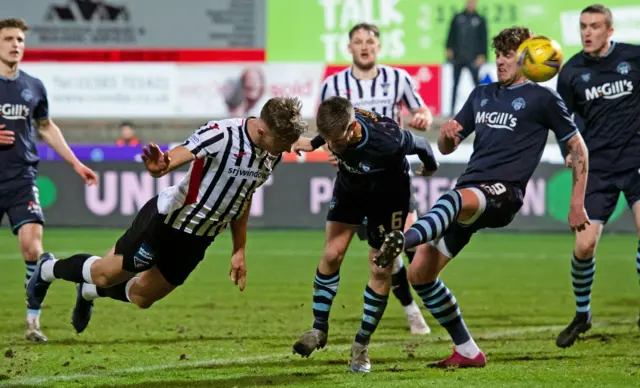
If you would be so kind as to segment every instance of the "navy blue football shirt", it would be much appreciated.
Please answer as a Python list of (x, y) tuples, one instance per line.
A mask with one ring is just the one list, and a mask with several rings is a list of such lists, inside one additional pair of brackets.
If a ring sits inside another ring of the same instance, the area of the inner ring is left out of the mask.
[(583, 123), (581, 133), (589, 151), (590, 171), (605, 175), (640, 168), (640, 46), (613, 42), (610, 49), (603, 57), (593, 57), (581, 52), (572, 57), (564, 66), (559, 74), (557, 90), (567, 104), (570, 113), (576, 113)]
[(549, 128), (553, 131), (559, 141), (564, 142), (576, 134), (578, 130), (563, 101), (555, 91), (531, 82), (527, 82), (505, 88), (498, 83), (493, 83), (476, 87), (455, 119), (464, 128), (459, 134), (463, 139), (475, 131), (474, 149), (466, 170), (458, 179), (458, 184), (481, 183), (500, 181), (511, 183), (524, 191), (529, 180), (540, 161), (547, 141)]
[(29, 75), (23, 71), (19, 71), (18, 75), (11, 79), (0, 76), (0, 124), (6, 125), (4, 130), (12, 130), (15, 134), (15, 141), (13, 145), (0, 147), (0, 183), (3, 187), (10, 186), (12, 182), (17, 182), (26, 179), (35, 179), (37, 165), (39, 160), (36, 146), (37, 142), (37, 135), (34, 120), (40, 120), (48, 117), (48, 103), (46, 89), (40, 80)]
[[(341, 153), (334, 152), (341, 172), (348, 176), (355, 177), (381, 173), (404, 175), (411, 169), (405, 155), (417, 155), (425, 165), (426, 170), (432, 171), (437, 169), (437, 164), (432, 150), (425, 138), (414, 136), (411, 132), (402, 130), (394, 120), (376, 113), (355, 108), (355, 117), (362, 129), (362, 137), (358, 143), (351, 144)], [(325, 143), (319, 136), (312, 140), (315, 147)]]

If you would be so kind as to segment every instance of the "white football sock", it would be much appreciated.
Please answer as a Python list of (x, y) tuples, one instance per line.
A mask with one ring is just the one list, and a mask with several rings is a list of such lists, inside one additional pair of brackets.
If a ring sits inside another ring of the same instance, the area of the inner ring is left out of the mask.
[(83, 298), (88, 301), (92, 301), (100, 297), (97, 292), (97, 288), (95, 285), (91, 284), (84, 283), (82, 286), (82, 292), (81, 290), (82, 296)]
[(405, 312), (405, 315), (409, 315), (413, 314), (417, 312), (420, 313), (420, 308), (418, 304), (417, 304), (414, 299), (411, 304), (408, 305), (403, 307)]
[(125, 287), (125, 292), (126, 296), (129, 301), (129, 302), (134, 303), (131, 299), (130, 295), (130, 290), (132, 286), (138, 278), (137, 276), (135, 277), (134, 277), (128, 281)]
[(54, 266), (57, 261), (57, 259), (53, 259), (45, 262), (41, 265), (40, 275), (41, 279), (47, 282), (52, 282), (57, 279), (54, 275), (54, 271), (53, 270)]
[(39, 310), (27, 309), (27, 316), (26, 318), (28, 323), (33, 324), (33, 323), (37, 323), (39, 320), (41, 310)]
[(91, 276), (91, 265), (97, 260), (101, 258), (97, 256), (91, 256), (84, 262), (82, 270), (82, 275), (86, 283), (90, 284), (94, 284), (93, 283)]
[(467, 358), (472, 359), (476, 357), (480, 353), (480, 349), (472, 338), (471, 338), (466, 342), (462, 344), (454, 346), (458, 353)]

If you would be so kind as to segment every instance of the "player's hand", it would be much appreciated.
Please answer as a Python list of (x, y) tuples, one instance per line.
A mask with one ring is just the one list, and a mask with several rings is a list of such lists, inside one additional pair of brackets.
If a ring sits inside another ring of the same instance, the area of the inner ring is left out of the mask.
[(576, 206), (572, 205), (570, 207), (568, 218), (570, 226), (572, 231), (581, 231), (586, 229), (586, 226), (590, 224), (590, 222), (586, 211), (583, 205)]
[(244, 290), (246, 283), (246, 274), (247, 272), (244, 251), (240, 251), (232, 256), (231, 262), (230, 279), (235, 285), (237, 285), (240, 291)]
[(478, 55), (475, 60), (475, 64), (478, 68), (482, 66), (486, 61), (486, 59), (484, 55)]
[(571, 168), (573, 167), (571, 155), (570, 154), (566, 156), (565, 161), (565, 165), (567, 168)]
[(432, 124), (433, 120), (432, 116), (424, 113), (416, 113), (413, 117), (411, 121), (409, 122), (409, 126), (418, 130), (422, 130), (427, 131)]
[(435, 174), (439, 165), (439, 164), (437, 161), (436, 164), (437, 166), (435, 170), (429, 170), (425, 169), (425, 165), (423, 164), (421, 164), (420, 168), (415, 171), (417, 175), (419, 175), (425, 177), (429, 177)]
[(291, 152), (300, 155), (300, 152), (311, 152), (314, 150), (311, 144), (311, 139), (309, 138), (304, 137), (300, 137), (297, 142), (292, 145), (292, 147)]
[(169, 167), (171, 160), (169, 156), (168, 152), (162, 152), (158, 145), (153, 143), (149, 143), (148, 148), (145, 146), (142, 147), (143, 153), (141, 156), (146, 168), (152, 176), (157, 177), (161, 176), (164, 171)]
[(82, 163), (77, 163), (79, 164), (74, 165), (74, 169), (77, 174), (81, 176), (85, 183), (90, 186), (95, 185), (98, 181), (98, 177), (96, 173), (91, 169)]
[(443, 135), (448, 139), (457, 147), (460, 143), (462, 139), (457, 135), (462, 131), (463, 127), (455, 120), (448, 120), (443, 124), (441, 125), (440, 130), (441, 134)]
[(13, 131), (3, 129), (7, 126), (0, 124), (0, 145), (10, 145), (14, 144), (15, 140), (15, 135)]

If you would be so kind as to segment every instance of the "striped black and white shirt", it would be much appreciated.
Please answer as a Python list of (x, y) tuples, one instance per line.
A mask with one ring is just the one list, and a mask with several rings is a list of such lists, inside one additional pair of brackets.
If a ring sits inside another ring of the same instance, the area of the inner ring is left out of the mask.
[(321, 102), (332, 96), (341, 96), (350, 100), (354, 107), (374, 112), (393, 119), (401, 124), (401, 111), (400, 104), (404, 104), (410, 111), (414, 110), (425, 105), (411, 76), (403, 69), (382, 65), (377, 65), (378, 72), (376, 78), (369, 80), (359, 80), (353, 74), (351, 66), (327, 78), (324, 82), (321, 89)]
[(158, 209), (161, 214), (166, 214), (165, 222), (174, 228), (190, 234), (213, 237), (222, 232), (230, 221), (238, 219), (247, 209), (251, 197), (255, 190), (265, 182), (281, 159), (283, 155), (272, 155), (252, 143), (247, 131), (247, 120), (237, 118), (209, 122), (196, 131), (183, 145), (193, 153), (196, 157), (184, 179), (179, 184), (165, 189), (159, 194)]

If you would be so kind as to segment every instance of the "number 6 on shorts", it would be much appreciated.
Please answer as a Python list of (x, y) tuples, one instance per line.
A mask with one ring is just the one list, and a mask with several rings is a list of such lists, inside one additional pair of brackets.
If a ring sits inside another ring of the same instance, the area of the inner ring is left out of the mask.
[(391, 214), (391, 230), (402, 230), (404, 225), (403, 212), (401, 211), (397, 211)]

